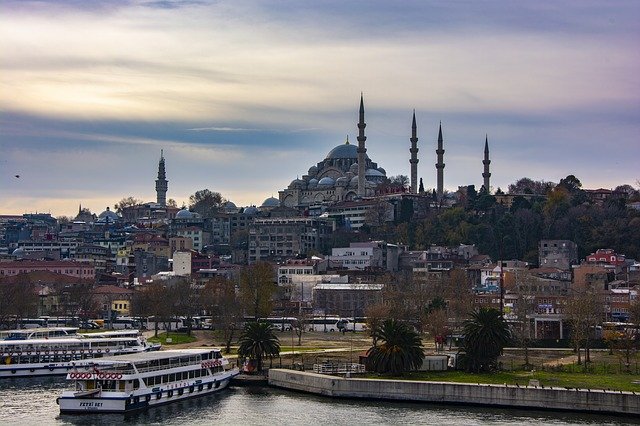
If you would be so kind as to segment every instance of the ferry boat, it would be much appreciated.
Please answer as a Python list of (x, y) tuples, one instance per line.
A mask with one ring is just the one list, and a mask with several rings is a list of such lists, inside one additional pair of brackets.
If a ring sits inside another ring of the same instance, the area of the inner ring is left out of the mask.
[(77, 337), (79, 336), (77, 327), (48, 327), (46, 328), (31, 328), (0, 331), (0, 340), (17, 340), (40, 339), (47, 339), (62, 338)]
[(101, 360), (94, 360), (92, 367), (89, 371), (79, 368), (71, 370), (67, 375), (67, 379), (75, 381), (75, 389), (66, 391), (57, 399), (62, 414), (119, 413), (126, 413), (191, 398), (207, 395), (224, 389), (239, 372), (237, 367), (232, 368), (227, 359), (223, 357), (219, 349), (184, 349), (142, 353)]
[(102, 358), (149, 351), (157, 349), (155, 345), (150, 345), (141, 337), (99, 336), (93, 337), (79, 336), (66, 338), (34, 338), (19, 340), (0, 340), (0, 378), (60, 375), (65, 375), (73, 368), (84, 368), (88, 371), (94, 360)]

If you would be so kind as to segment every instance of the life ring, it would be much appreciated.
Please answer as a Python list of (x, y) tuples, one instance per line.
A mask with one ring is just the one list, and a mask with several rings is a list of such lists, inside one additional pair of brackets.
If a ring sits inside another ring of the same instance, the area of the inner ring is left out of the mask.
[(30, 372), (34, 372), (35, 370), (34, 369), (30, 369)]
[(81, 354), (85, 353), (84, 352), (84, 349), (80, 349), (79, 352)]
[(54, 371), (54, 368), (53, 367), (49, 367), (49, 371)]
[(49, 349), (45, 349), (44, 353), (45, 351), (45, 354), (49, 354)]
[(25, 352), (27, 356), (30, 356), (31, 355), (31, 351), (28, 350)]
[(91, 355), (93, 353), (93, 349), (89, 349), (88, 351)]
[(102, 353), (102, 350), (101, 349), (97, 349), (97, 353), (100, 354)]
[(75, 348), (74, 350), (73, 348), (71, 351), (72, 354), (75, 354), (76, 352)]
[(105, 353), (109, 353), (110, 351), (111, 350), (107, 348), (105, 351)]

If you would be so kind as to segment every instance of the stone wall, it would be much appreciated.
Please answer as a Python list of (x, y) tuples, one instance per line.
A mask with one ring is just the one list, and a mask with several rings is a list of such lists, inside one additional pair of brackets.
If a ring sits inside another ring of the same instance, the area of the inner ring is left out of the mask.
[(601, 413), (630, 414), (640, 415), (640, 396), (630, 392), (617, 392), (597, 390), (531, 387), (510, 385), (467, 384), (461, 383), (344, 378), (305, 372), (280, 369), (270, 369), (269, 374), (269, 384), (277, 387), (334, 397), (413, 401), (494, 406), (506, 406), (522, 408), (533, 408)]

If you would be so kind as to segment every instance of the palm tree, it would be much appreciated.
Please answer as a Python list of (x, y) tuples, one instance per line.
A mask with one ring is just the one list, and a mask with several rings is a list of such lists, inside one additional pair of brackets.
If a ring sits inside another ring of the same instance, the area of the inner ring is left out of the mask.
[(269, 323), (253, 322), (249, 322), (245, 326), (239, 340), (238, 356), (243, 357), (247, 357), (251, 360), (256, 360), (256, 368), (258, 372), (262, 372), (262, 361), (263, 357), (267, 356), (271, 357), (278, 356), (280, 352), (280, 345), (278, 337), (275, 335), (273, 327)]
[(382, 344), (373, 346), (367, 351), (368, 369), (381, 373), (389, 373), (396, 375), (408, 370), (415, 369), (421, 366), (424, 358), (421, 339), (416, 331), (410, 326), (405, 323), (392, 319), (387, 319), (376, 329), (372, 332), (375, 340), (383, 343)]
[(466, 365), (467, 371), (479, 372), (484, 371), (490, 371), (496, 368), (497, 364), (497, 359), (502, 353), (503, 348), (507, 345), (510, 340), (510, 334), (508, 326), (506, 322), (498, 310), (491, 308), (481, 308), (480, 310), (473, 312), (471, 318), (463, 323), (464, 333), (464, 342), (463, 346), (465, 353)]

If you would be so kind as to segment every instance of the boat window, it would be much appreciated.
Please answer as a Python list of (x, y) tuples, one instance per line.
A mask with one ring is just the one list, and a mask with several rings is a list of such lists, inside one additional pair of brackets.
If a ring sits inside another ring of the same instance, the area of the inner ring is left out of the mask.
[(133, 382), (133, 388), (134, 390), (139, 388), (140, 386), (139, 379), (134, 379)]
[(194, 378), (194, 371), (192, 370), (190, 371), (189, 372), (189, 378), (192, 379)]
[(162, 382), (164, 383), (168, 383), (169, 381), (169, 375), (163, 375), (163, 379)]
[(196, 369), (195, 374), (196, 379), (197, 377), (201, 377), (201, 370), (197, 370)]
[(169, 382), (173, 382), (177, 379), (175, 379), (175, 374), (173, 373), (169, 375)]

